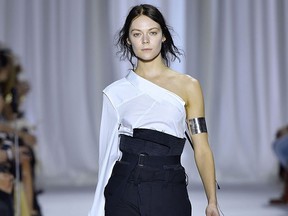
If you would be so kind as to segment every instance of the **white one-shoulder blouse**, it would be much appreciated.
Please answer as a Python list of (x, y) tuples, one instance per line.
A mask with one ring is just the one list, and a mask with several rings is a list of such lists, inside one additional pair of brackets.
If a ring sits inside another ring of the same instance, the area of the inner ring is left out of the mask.
[(93, 205), (88, 216), (104, 216), (104, 208), (105, 202), (104, 193), (104, 189), (110, 177), (114, 163), (121, 158), (121, 153), (119, 149), (119, 134), (133, 135), (133, 128), (141, 128), (152, 129), (173, 135), (182, 138), (185, 136), (186, 122), (185, 102), (178, 95), (147, 80), (138, 75), (134, 71), (130, 71), (125, 77), (111, 84), (103, 90), (103, 103), (99, 143), (99, 161), (98, 180)]

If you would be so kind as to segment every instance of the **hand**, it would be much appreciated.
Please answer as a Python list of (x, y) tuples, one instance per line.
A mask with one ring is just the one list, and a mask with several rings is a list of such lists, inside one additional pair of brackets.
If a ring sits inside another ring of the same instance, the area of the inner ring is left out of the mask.
[(216, 204), (208, 204), (207, 208), (206, 209), (206, 216), (220, 216), (218, 209)]

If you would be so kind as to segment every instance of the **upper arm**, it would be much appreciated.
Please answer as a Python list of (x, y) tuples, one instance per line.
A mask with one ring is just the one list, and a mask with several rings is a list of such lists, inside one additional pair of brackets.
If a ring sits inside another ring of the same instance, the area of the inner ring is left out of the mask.
[[(187, 121), (190, 119), (201, 117), (205, 117), (205, 112), (203, 95), (201, 87), (199, 81), (193, 78), (189, 77), (189, 80), (187, 81), (186, 90), (186, 109)], [(192, 139), (195, 152), (199, 152), (202, 148), (201, 152), (208, 149), (207, 147), (209, 146), (208, 141), (208, 137), (207, 133), (201, 133), (192, 135), (190, 127), (188, 122), (189, 133)]]
[(187, 81), (186, 90), (186, 101), (187, 101), (186, 105), (186, 109), (187, 119), (190, 119), (200, 117), (204, 117), (205, 115), (204, 101), (201, 86), (199, 82), (199, 81), (191, 77), (189, 77)]

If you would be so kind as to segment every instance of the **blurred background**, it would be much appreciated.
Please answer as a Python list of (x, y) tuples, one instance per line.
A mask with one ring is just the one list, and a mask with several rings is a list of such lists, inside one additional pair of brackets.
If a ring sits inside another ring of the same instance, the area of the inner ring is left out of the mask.
[[(168, 24), (174, 29), (172, 33), (176, 45), (184, 51), (185, 55), (181, 58), (181, 62), (173, 62), (172, 69), (191, 75), (200, 81), (204, 93), (210, 144), (214, 153), (218, 182), (223, 185), (279, 184), (279, 163), (271, 147), (278, 129), (288, 124), (288, 9), (288, 1), (284, 0), (176, 0), (104, 0), (0, 0), (0, 46), (10, 49), (15, 57), (17, 64), (23, 68), (17, 79), (29, 83), (29, 91), (19, 109), (25, 113), (25, 120), (32, 129), (30, 133), (38, 139), (32, 147), (36, 154), (35, 176), (35, 186), (38, 191), (63, 188), (90, 188), (86, 205), (90, 208), (97, 179), (98, 161), (98, 140), (102, 102), (102, 90), (110, 83), (126, 75), (130, 67), (129, 63), (121, 61), (116, 54), (115, 37), (121, 27), (130, 8), (136, 4), (149, 3), (157, 6), (164, 15)], [(200, 182), (194, 163), (191, 146), (187, 143), (183, 160), (191, 184)]]

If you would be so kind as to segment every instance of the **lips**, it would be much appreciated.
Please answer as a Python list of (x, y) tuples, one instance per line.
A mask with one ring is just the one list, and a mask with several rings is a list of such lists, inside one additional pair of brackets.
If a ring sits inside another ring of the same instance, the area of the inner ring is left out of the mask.
[(151, 51), (153, 49), (149, 48), (143, 48), (145, 49), (141, 49), (141, 51)]

